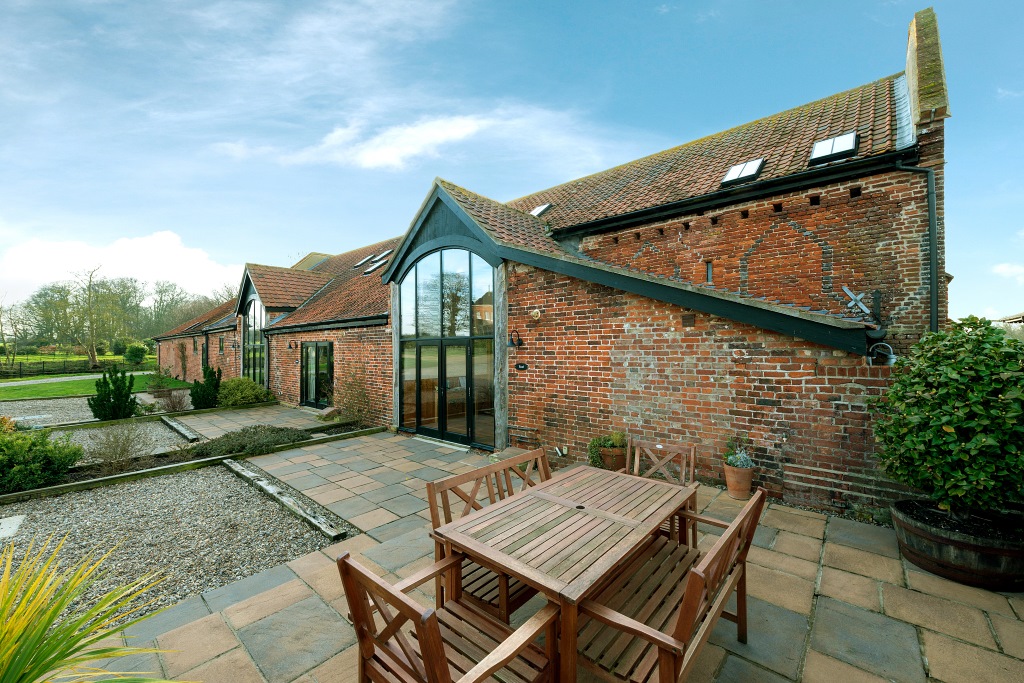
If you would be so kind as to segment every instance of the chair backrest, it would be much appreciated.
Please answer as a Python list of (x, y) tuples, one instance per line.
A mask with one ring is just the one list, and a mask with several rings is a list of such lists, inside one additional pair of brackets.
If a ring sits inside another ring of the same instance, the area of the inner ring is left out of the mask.
[(671, 483), (681, 485), (692, 485), (695, 480), (696, 447), (692, 445), (676, 444), (641, 440), (630, 437), (627, 453), (626, 466), (626, 473), (649, 478), (662, 478)]
[(729, 587), (733, 569), (744, 563), (766, 499), (766, 490), (760, 486), (755, 493), (714, 545), (694, 568), (690, 569), (681, 606), (673, 634), (675, 638), (687, 642), (712, 610), (721, 610), (728, 597), (728, 590), (723, 596), (723, 591)]
[(544, 448), (538, 448), (468, 472), (427, 483), (427, 491), (433, 529), (484, 508), (484, 505), (496, 502), (551, 478), (550, 466)]
[[(364, 667), (377, 674), (369, 676), (374, 680), (414, 681), (418, 683), (452, 683), (435, 610), (424, 608), (352, 560), (348, 552), (344, 552), (337, 561), (357, 638), (360, 657)], [(416, 632), (414, 640), (406, 631), (410, 624)]]

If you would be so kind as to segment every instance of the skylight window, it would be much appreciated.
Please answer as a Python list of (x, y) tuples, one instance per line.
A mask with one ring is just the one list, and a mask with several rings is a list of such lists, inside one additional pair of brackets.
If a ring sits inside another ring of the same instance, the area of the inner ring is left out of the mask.
[(386, 258), (388, 256), (395, 250), (391, 249), (390, 249), (383, 252), (374, 258), (375, 261)]
[(385, 264), (384, 260), (379, 262), (375, 263), (369, 268), (364, 271), (362, 275), (367, 275), (371, 273)]
[(531, 215), (538, 217), (551, 208), (552, 205), (550, 203), (546, 203), (536, 207), (530, 211)]
[(856, 153), (858, 142), (858, 136), (854, 131), (839, 136), (815, 142), (812, 149), (810, 163), (821, 163), (851, 156)]
[(357, 268), (365, 264), (375, 257), (372, 254), (364, 258), (355, 264), (354, 264), (353, 268)]
[(722, 184), (747, 181), (756, 178), (763, 166), (764, 158), (760, 158), (731, 166), (722, 181)]

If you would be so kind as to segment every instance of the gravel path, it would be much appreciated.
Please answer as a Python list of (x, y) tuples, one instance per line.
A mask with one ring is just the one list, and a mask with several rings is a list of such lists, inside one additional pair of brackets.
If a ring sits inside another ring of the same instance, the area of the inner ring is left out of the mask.
[[(187, 443), (186, 439), (160, 421), (134, 422), (134, 426), (138, 431), (138, 438), (144, 438), (148, 436), (152, 441), (153, 448), (147, 455), (155, 453), (167, 452), (176, 446)], [(69, 430), (53, 429), (54, 436), (69, 434), (72, 442), (84, 447), (86, 458), (93, 458), (99, 455), (92, 452), (94, 448), (94, 441), (106, 430), (123, 428), (123, 425), (115, 425), (108, 427), (98, 427), (86, 429)]]
[(156, 601), (143, 610), (145, 614), (328, 546), (331, 542), (219, 466), (198, 470), (142, 480), (63, 496), (0, 506), (0, 518), (23, 514), (27, 516), (13, 539), (18, 558), (33, 536), (42, 541), (52, 532), (57, 538), (69, 534), (61, 554), (62, 565), (82, 558), (92, 549), (106, 550), (119, 544), (103, 566), (107, 574), (90, 592), (93, 596), (157, 570), (167, 577), (150, 595)]
[(18, 401), (8, 401), (0, 402), (0, 414), (16, 418), (21, 423), (32, 426), (60, 424), (85, 421), (94, 419), (88, 406), (86, 398), (57, 398), (53, 399), (37, 399)]

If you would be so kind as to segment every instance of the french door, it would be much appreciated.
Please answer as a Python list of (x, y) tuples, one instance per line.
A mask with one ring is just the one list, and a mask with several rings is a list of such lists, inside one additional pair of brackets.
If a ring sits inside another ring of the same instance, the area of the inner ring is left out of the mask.
[(331, 342), (303, 342), (301, 348), (301, 380), (300, 384), (301, 404), (321, 409), (333, 405), (333, 346)]
[[(407, 383), (403, 393), (403, 427), (413, 429), (418, 433), (457, 443), (493, 446), (493, 400), (491, 391), (493, 372), (492, 340), (455, 339), (413, 342), (403, 345), (403, 377)], [(487, 384), (473, 378), (475, 374), (482, 374)], [(479, 366), (478, 371), (474, 374), (474, 366)]]

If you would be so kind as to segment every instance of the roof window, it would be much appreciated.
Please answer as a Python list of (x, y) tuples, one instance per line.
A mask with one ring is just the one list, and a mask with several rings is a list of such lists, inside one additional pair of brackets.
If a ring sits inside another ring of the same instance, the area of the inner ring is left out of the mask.
[(858, 135), (854, 131), (839, 136), (815, 142), (812, 149), (810, 160), (810, 164), (823, 163), (851, 156), (857, 153)]
[(391, 254), (394, 250), (392, 249), (388, 249), (380, 254), (373, 259), (376, 261), (382, 259), (383, 259)]
[(385, 261), (381, 261), (375, 263), (370, 267), (363, 272), (363, 275), (367, 275), (371, 273), (385, 264)]
[(536, 207), (530, 211), (530, 214), (536, 217), (540, 216), (549, 209), (551, 208), (552, 204), (546, 203)]
[(733, 183), (749, 181), (757, 177), (763, 166), (764, 158), (760, 158), (732, 166), (728, 171), (722, 181), (722, 185)]
[(375, 257), (372, 253), (371, 255), (367, 256), (358, 262), (354, 264), (353, 268), (357, 268), (365, 264)]

